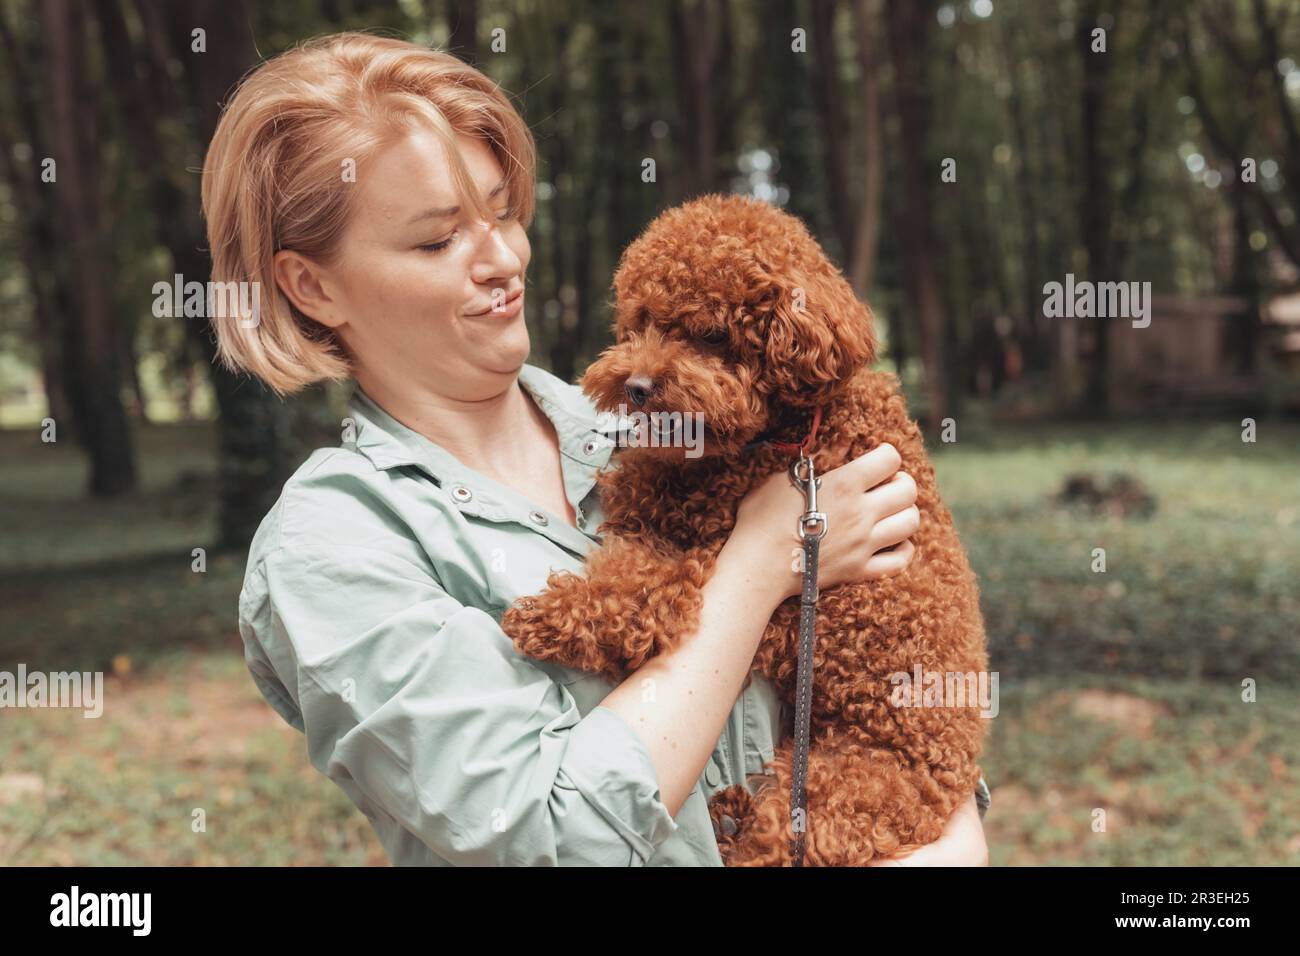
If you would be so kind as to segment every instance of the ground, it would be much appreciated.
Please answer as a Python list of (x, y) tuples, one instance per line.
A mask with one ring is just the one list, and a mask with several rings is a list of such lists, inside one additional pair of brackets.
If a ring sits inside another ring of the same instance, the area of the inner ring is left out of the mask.
[[(978, 574), (1001, 696), (984, 763), (994, 802), (985, 823), (993, 864), (1300, 864), (1300, 819), (1293, 810), (1300, 783), (1300, 626), (1300, 510), (1294, 490), (1300, 427), (1261, 422), (1257, 444), (1243, 444), (1235, 422), (970, 427), (934, 452), (940, 481)], [(99, 720), (68, 710), (0, 710), (0, 865), (87, 864), (385, 865), (385, 857), (364, 817), (307, 761), (304, 742), (261, 698), (244, 668), (234, 617), (243, 557), (209, 552), (204, 573), (192, 571), (192, 548), (211, 548), (210, 429), (188, 426), (143, 429), (144, 489), (128, 499), (98, 504), (81, 498), (82, 465), (70, 444), (42, 445), (32, 432), (0, 434), (0, 670), (104, 669), (106, 706)], [(1156, 496), (1156, 512), (1147, 519), (1100, 516), (1053, 501), (1067, 474), (1079, 471), (1134, 474)], [(1243, 702), (1243, 681), (1253, 681), (1257, 702)], [(1106, 572), (1095, 571), (1097, 548), (1105, 550)]]

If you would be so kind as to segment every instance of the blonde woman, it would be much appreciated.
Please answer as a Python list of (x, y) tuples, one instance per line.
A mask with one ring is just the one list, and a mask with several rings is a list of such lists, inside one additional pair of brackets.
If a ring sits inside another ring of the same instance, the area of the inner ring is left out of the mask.
[[(396, 865), (721, 865), (706, 798), (761, 771), (781, 733), (781, 706), (764, 679), (740, 690), (765, 624), (778, 603), (799, 589), (788, 560), (798, 496), (781, 475), (747, 497), (706, 590), (699, 630), (679, 650), (651, 661), (622, 684), (520, 657), (499, 627), (500, 614), (519, 596), (540, 591), (551, 569), (576, 569), (599, 542), (600, 503), (592, 492), (595, 472), (610, 459), (593, 408), (580, 391), (530, 363), (525, 291), (534, 200), (534, 143), (523, 119), (491, 79), (448, 54), (366, 34), (341, 34), (302, 45), (251, 72), (227, 105), (204, 163), (202, 192), (215, 280), (261, 283), (257, 321), (214, 320), (222, 360), (286, 395), (323, 379), (355, 382), (343, 445), (315, 451), (286, 484), (252, 543), (238, 611), (248, 666), (258, 687), (279, 713), (305, 736), (310, 760), (361, 808)], [(826, 475), (820, 501), (836, 530), (822, 550), (823, 585), (897, 572), (911, 559), (908, 537), (918, 525), (914, 487), (887, 446)], [(940, 842), (913, 855), (911, 862), (983, 863), (987, 854), (973, 798)], [(648, 703), (638, 690), (647, 676), (657, 681), (657, 699)]]

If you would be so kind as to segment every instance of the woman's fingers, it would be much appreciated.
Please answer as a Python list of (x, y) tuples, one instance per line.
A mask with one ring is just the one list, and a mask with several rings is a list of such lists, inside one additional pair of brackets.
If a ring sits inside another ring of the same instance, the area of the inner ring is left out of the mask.
[(870, 489), (885, 481), (896, 473), (901, 463), (901, 456), (895, 447), (888, 443), (884, 443), (871, 451), (829, 472), (828, 476), (837, 476), (837, 481), (843, 481), (855, 489), (865, 490)]
[(914, 479), (905, 472), (899, 471), (883, 484), (866, 492), (868, 503), (875, 511), (877, 521), (905, 510), (915, 504), (917, 497), (917, 488)]
[(877, 521), (872, 531), (870, 542), (873, 552), (890, 547), (906, 540), (919, 530), (921, 521), (919, 509), (913, 505)]
[(890, 550), (877, 552), (868, 561), (866, 565), (866, 573), (868, 577), (881, 577), (897, 573), (905, 569), (914, 556), (915, 546), (910, 540), (904, 540)]
[[(829, 545), (822, 545), (823, 579), (827, 584), (884, 577), (903, 571), (913, 559), (916, 548), (909, 539), (920, 527), (916, 482), (910, 475), (899, 470), (902, 456), (892, 444), (884, 444), (825, 474), (822, 501), (831, 523)], [(870, 554), (864, 569), (861, 554)]]

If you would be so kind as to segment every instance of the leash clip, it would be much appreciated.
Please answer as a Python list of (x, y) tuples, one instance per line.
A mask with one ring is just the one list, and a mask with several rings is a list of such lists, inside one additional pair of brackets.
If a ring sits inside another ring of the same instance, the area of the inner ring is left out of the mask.
[(799, 457), (790, 464), (789, 475), (792, 485), (802, 492), (805, 498), (805, 511), (798, 520), (798, 533), (801, 541), (809, 538), (820, 539), (825, 535), (828, 527), (828, 521), (825, 514), (817, 510), (816, 492), (822, 479), (816, 475), (812, 459), (806, 454), (800, 453)]

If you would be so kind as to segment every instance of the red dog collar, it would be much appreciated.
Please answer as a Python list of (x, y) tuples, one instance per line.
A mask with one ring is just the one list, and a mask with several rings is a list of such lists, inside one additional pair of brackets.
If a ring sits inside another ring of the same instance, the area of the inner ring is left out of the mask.
[(821, 406), (817, 406), (815, 410), (809, 433), (801, 443), (778, 442), (770, 440), (766, 442), (769, 446), (783, 453), (795, 455), (806, 455), (811, 448), (820, 424), (823, 410)]

